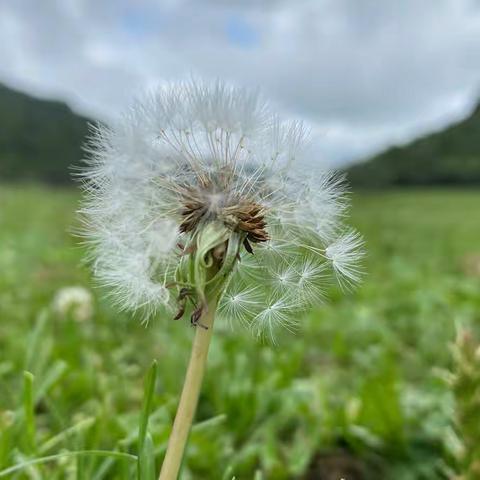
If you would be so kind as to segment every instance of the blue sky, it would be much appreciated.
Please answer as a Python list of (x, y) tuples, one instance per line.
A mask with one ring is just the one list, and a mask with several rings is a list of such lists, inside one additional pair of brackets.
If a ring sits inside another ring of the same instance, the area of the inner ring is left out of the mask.
[(246, 21), (238, 14), (233, 14), (226, 19), (225, 31), (226, 33), (226, 38), (229, 43), (245, 48), (259, 48), (260, 38), (259, 34), (260, 32)]
[(293, 2), (282, 0), (142, 0), (1, 0), (0, 5), (0, 81), (39, 96), (63, 99), (80, 112), (107, 120), (125, 108), (134, 97), (158, 84), (195, 75), (214, 79), (219, 77), (237, 84), (259, 88), (285, 115), (306, 120), (313, 129), (314, 161), (337, 165), (359, 159), (392, 144), (405, 142), (425, 132), (439, 128), (466, 115), (478, 99), (480, 82), (480, 1), (472, 0), (300, 0)]

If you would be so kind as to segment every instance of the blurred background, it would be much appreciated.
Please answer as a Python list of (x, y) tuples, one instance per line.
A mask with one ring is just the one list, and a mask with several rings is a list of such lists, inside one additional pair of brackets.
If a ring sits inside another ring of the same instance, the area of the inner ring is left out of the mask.
[[(312, 162), (346, 171), (352, 188), (352, 222), (367, 239), (366, 279), (357, 291), (345, 295), (332, 287), (332, 302), (306, 316), (298, 336), (284, 335), (276, 347), (260, 344), (249, 334), (219, 325), (210, 359), (209, 371), (182, 479), (327, 479), (480, 479), (480, 380), (477, 336), (480, 323), (480, 2), (476, 0), (383, 0), (236, 1), (218, 0), (185, 1), (0, 0), (0, 470), (30, 458), (73, 449), (118, 449), (135, 452), (135, 433), (142, 396), (142, 378), (153, 358), (159, 359), (159, 374), (151, 427), (158, 466), (161, 462), (189, 351), (192, 329), (160, 317), (146, 326), (112, 308), (82, 262), (84, 248), (74, 235), (79, 193), (70, 173), (81, 161), (89, 121), (109, 122), (142, 92), (165, 82), (199, 76), (256, 88), (285, 115), (305, 120), (312, 128)], [(131, 468), (110, 459), (84, 458), (38, 466), (12, 478), (134, 479)], [(34, 421), (26, 422), (23, 369), (34, 373)]]

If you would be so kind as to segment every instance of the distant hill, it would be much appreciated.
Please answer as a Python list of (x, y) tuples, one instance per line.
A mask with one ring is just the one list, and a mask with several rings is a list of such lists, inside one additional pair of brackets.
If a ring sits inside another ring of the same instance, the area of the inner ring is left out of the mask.
[[(78, 165), (83, 156), (82, 147), (88, 133), (87, 119), (75, 113), (63, 102), (40, 100), (0, 85), (0, 181), (19, 180), (36, 180), (59, 184), (71, 182), (72, 166)], [(347, 171), (351, 184), (355, 187), (381, 187), (412, 185), (480, 185), (480, 103), (468, 118), (442, 131), (425, 136), (405, 146), (393, 147), (367, 161), (352, 166)]]
[(63, 103), (55, 101), (40, 100), (0, 85), (0, 181), (9, 180), (39, 180), (51, 183), (66, 183), (71, 181), (71, 166), (78, 164), (83, 155), (81, 148), (87, 134), (87, 119), (76, 114), (67, 106)]
[(354, 187), (378, 187), (420, 185), (471, 185), (480, 184), (480, 103), (469, 117), (462, 121), (439, 132), (427, 135), (405, 146), (391, 148), (367, 161), (352, 166), (347, 171), (350, 182)]

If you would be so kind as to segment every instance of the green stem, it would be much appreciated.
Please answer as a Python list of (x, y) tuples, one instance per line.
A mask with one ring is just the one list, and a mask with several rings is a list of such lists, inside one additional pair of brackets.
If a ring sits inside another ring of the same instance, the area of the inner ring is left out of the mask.
[(201, 325), (197, 325), (188, 367), (180, 400), (167, 448), (166, 454), (161, 469), (159, 480), (176, 480), (180, 469), (187, 441), (195, 413), (205, 370), (208, 352), (213, 330), (213, 326), (217, 300), (215, 298), (208, 299), (205, 313), (200, 320)]
[(17, 472), (28, 467), (58, 460), (65, 457), (93, 456), (104, 457), (108, 457), (136, 461), (138, 460), (136, 456), (121, 452), (96, 450), (87, 450), (83, 451), (65, 452), (58, 454), (25, 461), (20, 464), (10, 467), (4, 470), (0, 471), (0, 477), (5, 477)]

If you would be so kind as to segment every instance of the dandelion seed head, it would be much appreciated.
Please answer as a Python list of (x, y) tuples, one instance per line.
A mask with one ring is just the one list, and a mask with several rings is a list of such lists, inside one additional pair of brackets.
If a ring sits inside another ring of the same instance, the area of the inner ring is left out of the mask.
[(68, 287), (64, 287), (58, 290), (55, 295), (52, 303), (53, 309), (57, 315), (64, 318), (70, 315), (75, 321), (82, 322), (90, 320), (94, 313), (93, 296), (91, 292), (85, 288), (80, 286), (70, 286)]
[[(90, 246), (90, 257), (96, 277), (107, 286), (120, 309), (143, 310), (147, 317), (164, 308), (174, 308), (182, 290), (201, 297), (201, 289), (189, 275), (188, 259), (195, 257), (200, 235), (211, 225), (220, 225), (218, 239), (226, 256), (228, 246), (238, 245), (237, 251), (229, 254), (229, 271), (222, 273), (225, 283), (219, 309), (231, 318), (252, 325), (256, 331), (263, 325), (272, 335), (274, 326), (282, 325), (290, 329), (301, 311), (320, 300), (322, 283), (328, 269), (351, 283), (359, 279), (356, 263), (361, 256), (356, 250), (362, 245), (356, 233), (345, 236), (343, 224), (348, 205), (344, 180), (341, 175), (319, 169), (310, 157), (308, 170), (304, 166), (308, 155), (308, 129), (299, 121), (285, 121), (274, 113), (258, 93), (217, 82), (190, 81), (165, 86), (137, 100), (132, 107), (109, 126), (96, 125), (86, 149), (88, 156), (82, 177), (84, 196), (81, 211), (84, 235)], [(220, 253), (216, 261), (222, 263), (224, 259)]]

